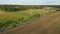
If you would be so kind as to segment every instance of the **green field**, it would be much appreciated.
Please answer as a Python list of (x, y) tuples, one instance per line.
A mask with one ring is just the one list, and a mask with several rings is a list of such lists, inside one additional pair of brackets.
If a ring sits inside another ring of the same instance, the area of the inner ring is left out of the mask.
[(0, 10), (0, 30), (3, 29), (7, 28), (11, 28), (15, 26), (20, 25), (22, 24), (30, 21), (44, 16), (52, 14), (58, 11), (52, 10), (53, 11), (49, 10), (39, 9), (32, 9), (30, 10), (19, 11), (13, 12), (7, 12)]

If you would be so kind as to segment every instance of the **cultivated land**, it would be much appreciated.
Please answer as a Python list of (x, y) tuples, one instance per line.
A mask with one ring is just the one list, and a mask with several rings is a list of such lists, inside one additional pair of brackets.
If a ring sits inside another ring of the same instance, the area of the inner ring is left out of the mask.
[(41, 18), (38, 20), (34, 22), (28, 24), (21, 27), (19, 27), (15, 29), (13, 29), (3, 33), (4, 34), (60, 34), (60, 12), (57, 12), (57, 13), (49, 15), (45, 17)]
[(15, 27), (22, 24), (26, 22), (28, 22), (37, 18), (51, 14), (57, 12), (55, 10), (51, 11), (52, 10), (48, 10), (38, 9), (29, 9), (31, 10), (20, 11), (12, 12), (8, 12), (0, 10), (0, 30), (3, 30)]

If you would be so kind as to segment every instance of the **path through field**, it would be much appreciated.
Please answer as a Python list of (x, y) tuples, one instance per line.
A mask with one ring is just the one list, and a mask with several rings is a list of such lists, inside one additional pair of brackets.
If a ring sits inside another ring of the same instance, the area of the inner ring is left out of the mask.
[(6, 32), (2, 34), (59, 34), (60, 34), (60, 12), (58, 13), (57, 13), (47, 16), (43, 18), (41, 18), (38, 20), (32, 23), (30, 23), (24, 26), (16, 28), (16, 29), (11, 30), (7, 31), (7, 33)]

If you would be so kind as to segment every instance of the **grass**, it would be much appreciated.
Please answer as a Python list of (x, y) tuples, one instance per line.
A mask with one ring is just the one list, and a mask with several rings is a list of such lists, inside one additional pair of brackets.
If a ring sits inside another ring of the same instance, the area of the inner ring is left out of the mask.
[[(41, 16), (45, 16), (56, 12), (57, 11), (43, 10), (43, 9), (32, 9), (32, 10), (25, 10), (25, 11), (16, 11), (16, 12), (5, 12), (5, 11), (0, 11), (0, 23), (1, 25), (0, 25), (1, 26), (0, 29), (9, 28), (16, 26), (18, 23), (19, 25), (28, 21), (30, 21), (39, 17), (38, 16), (41, 17)], [(38, 15), (39, 14), (39, 15)]]

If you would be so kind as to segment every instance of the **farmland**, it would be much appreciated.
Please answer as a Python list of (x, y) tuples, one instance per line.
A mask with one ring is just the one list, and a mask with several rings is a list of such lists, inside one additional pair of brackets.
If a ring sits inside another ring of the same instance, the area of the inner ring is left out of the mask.
[(30, 21), (34, 19), (39, 18), (39, 17), (48, 15), (56, 12), (56, 11), (45, 10), (39, 9), (32, 9), (30, 10), (21, 11), (11, 12), (7, 12), (0, 10), (0, 22), (1, 26), (0, 24), (0, 29), (9, 28), (13, 27), (17, 25), (19, 25), (28, 21)]
[(60, 12), (57, 12), (57, 13), (49, 15), (37, 20), (37, 21), (31, 23), (21, 27), (19, 27), (15, 29), (9, 30), (6, 32), (3, 33), (6, 34), (60, 34), (60, 15), (59, 17), (60, 13)]
[[(17, 28), (19, 30), (19, 33), (21, 33), (21, 34), (27, 34), (30, 33), (33, 34), (34, 33), (35, 34), (35, 32), (37, 32), (37, 28), (39, 30), (38, 32), (41, 31), (42, 32), (44, 31), (45, 32), (44, 30), (46, 29), (44, 29), (45, 27), (48, 28), (48, 30), (50, 29), (48, 27), (50, 27), (50, 25), (51, 25), (51, 27), (55, 27), (55, 26), (52, 26), (52, 25), (55, 25), (55, 22), (58, 22), (59, 25), (59, 22), (58, 21), (59, 21), (59, 15), (60, 15), (60, 13), (59, 10), (56, 10), (56, 7), (40, 7), (40, 6), (19, 6), (19, 5), (0, 5), (0, 32), (6, 32), (6, 31), (12, 30), (12, 33), (13, 33), (13, 30), (12, 29)], [(41, 28), (42, 30), (39, 29), (41, 25), (42, 28)], [(20, 26), (23, 26), (23, 28), (21, 28)], [(32, 22), (32, 26), (30, 22)], [(21, 28), (21, 29), (19, 29), (17, 27)], [(36, 22), (33, 21), (36, 20)], [(27, 25), (27, 26), (24, 26), (24, 25)], [(49, 25), (47, 26), (47, 25)], [(23, 31), (23, 30), (25, 30)], [(28, 30), (30, 30), (28, 31)], [(25, 31), (27, 31), (25, 32)], [(31, 31), (33, 31), (31, 32)], [(59, 9), (59, 8), (58, 8)], [(46, 20), (45, 20), (46, 19)], [(51, 21), (51, 22), (50, 22)], [(36, 24), (35, 23), (36, 23)], [(57, 24), (57, 23), (56, 23)], [(52, 24), (52, 25), (51, 24)], [(54, 29), (54, 28), (53, 28)], [(27, 30), (26, 30), (27, 29)], [(16, 30), (17, 31), (17, 30)], [(43, 31), (42, 30), (43, 30)], [(21, 31), (22, 31), (22, 32)], [(42, 34), (43, 34), (43, 33)]]

